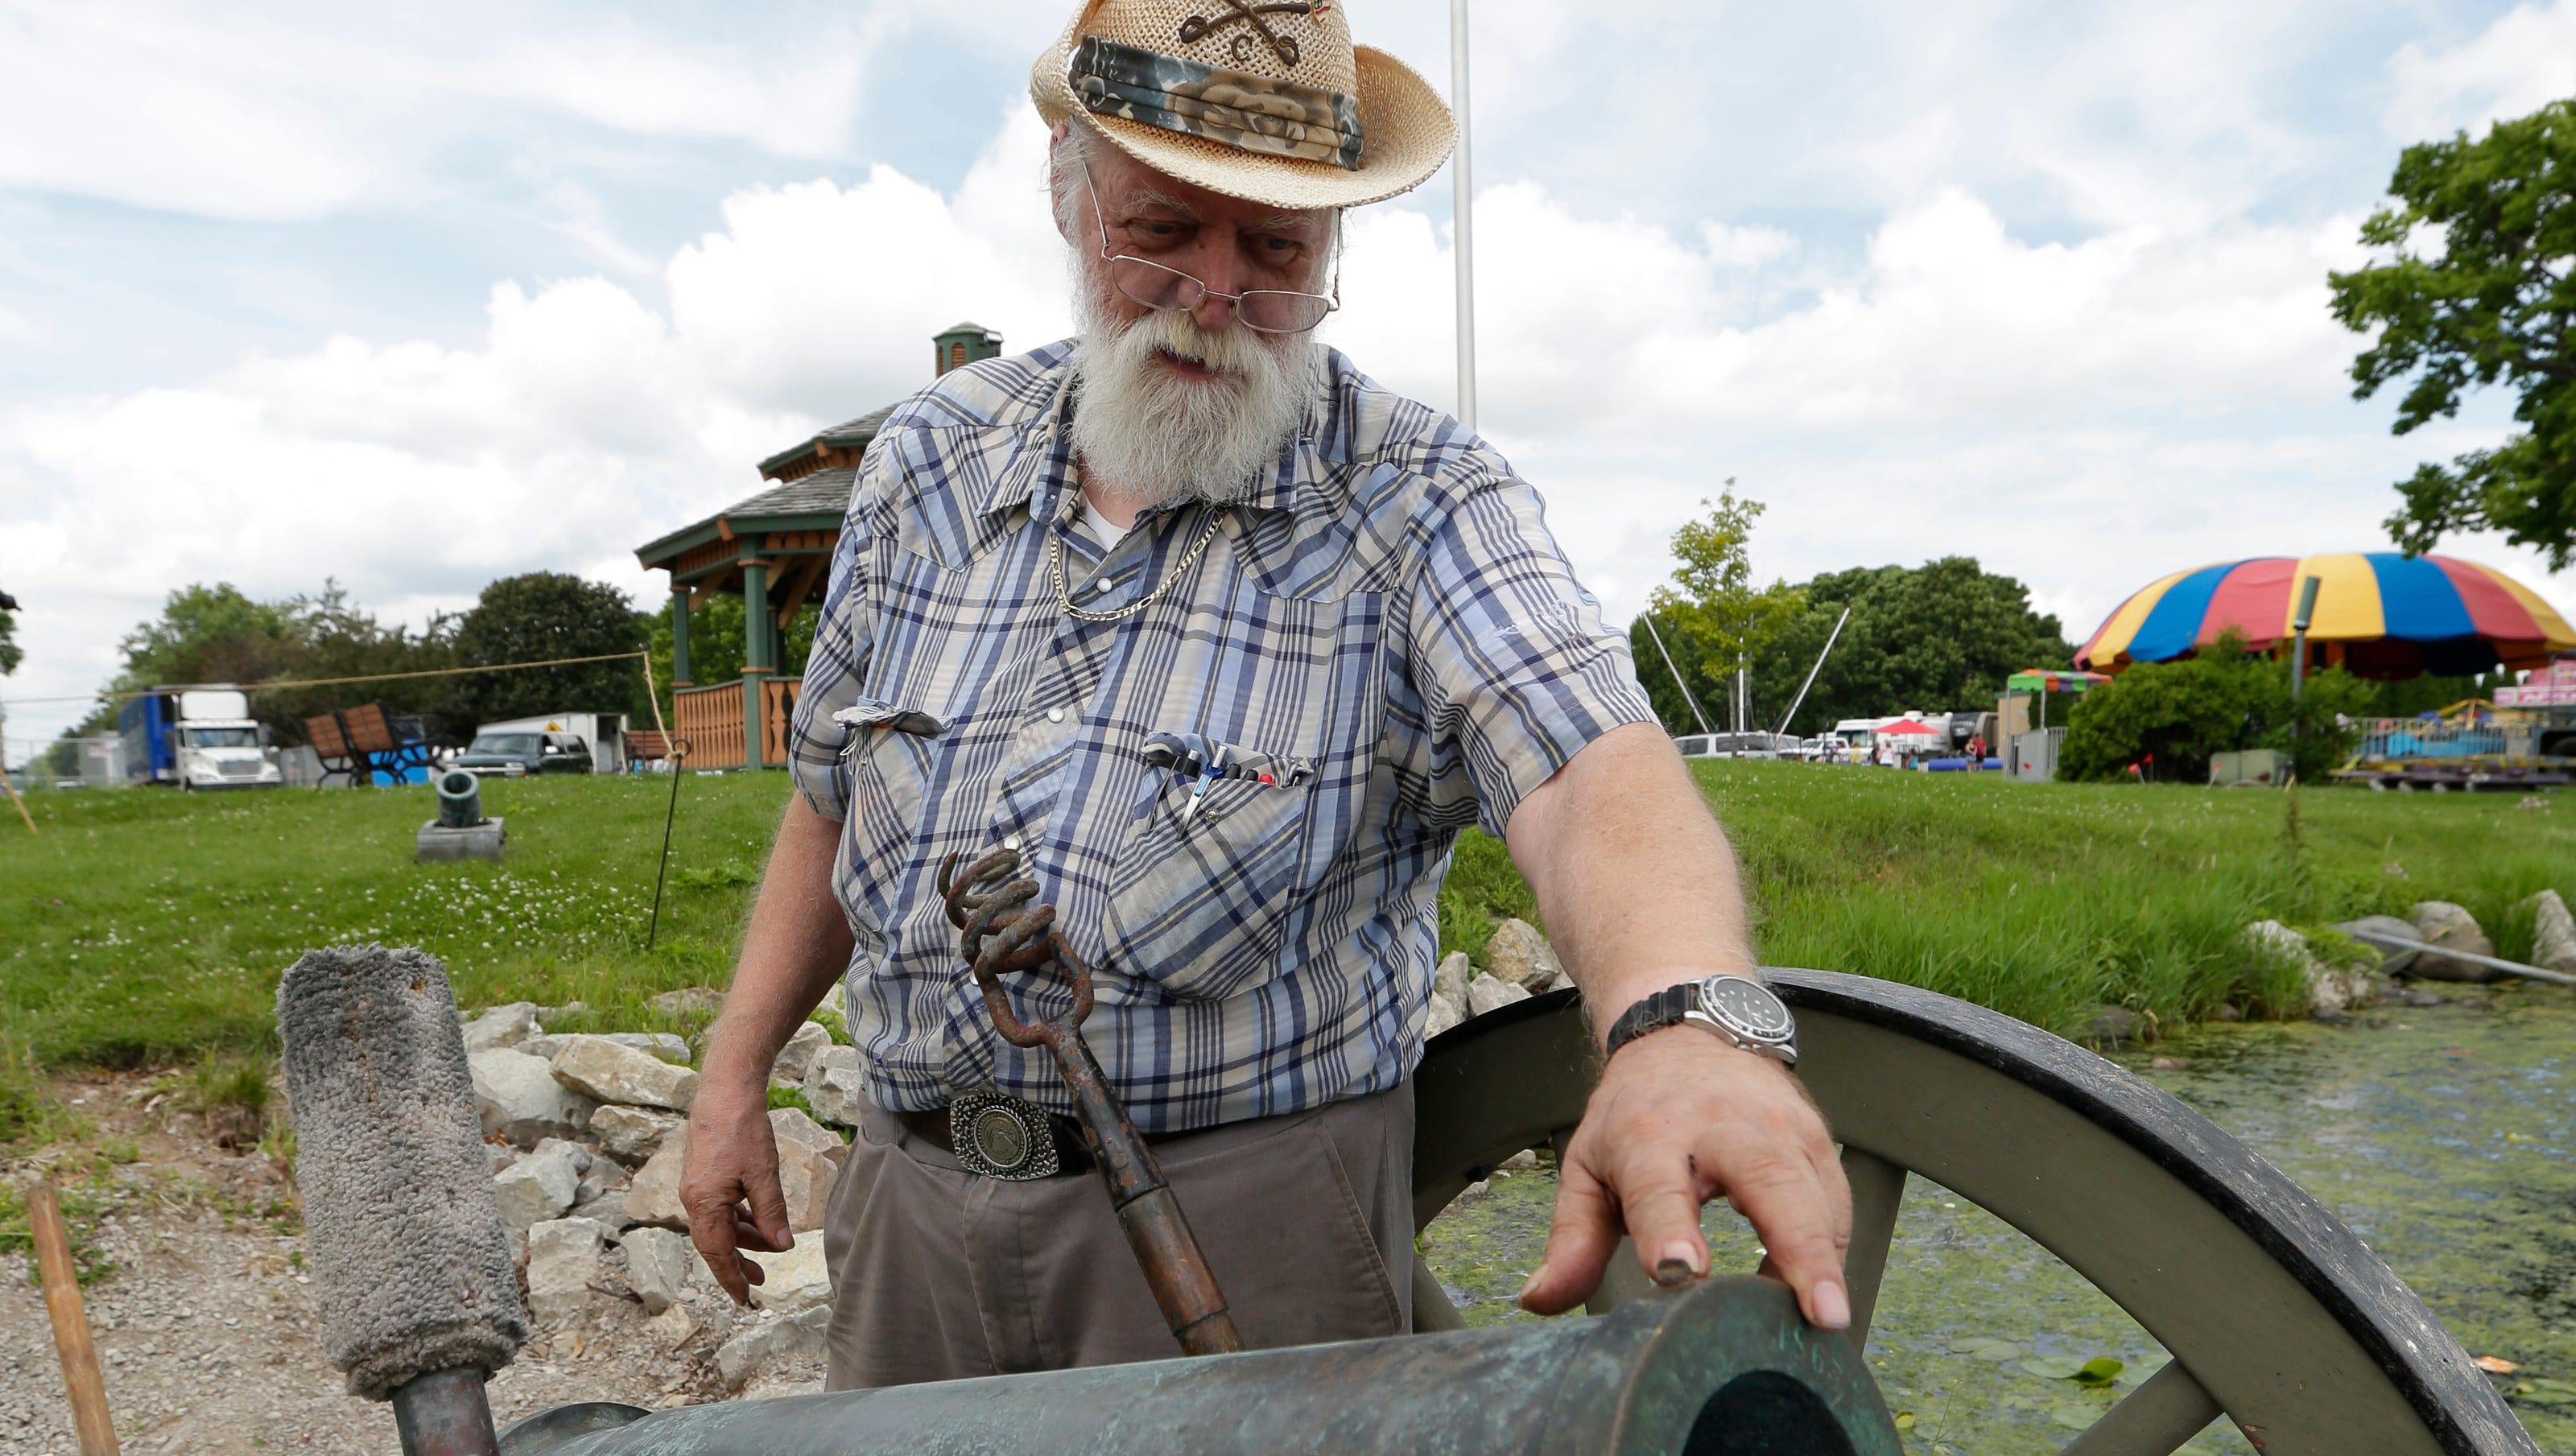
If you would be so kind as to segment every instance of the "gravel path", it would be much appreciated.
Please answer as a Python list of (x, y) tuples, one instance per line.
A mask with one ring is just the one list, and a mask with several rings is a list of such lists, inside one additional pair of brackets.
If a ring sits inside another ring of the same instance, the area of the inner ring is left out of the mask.
[[(347, 1396), (321, 1349), (322, 1310), (306, 1274), (285, 1178), (265, 1156), (228, 1154), (207, 1142), (199, 1118), (137, 1111), (131, 1094), (150, 1090), (140, 1077), (68, 1083), (64, 1095), (84, 1098), (113, 1136), (132, 1139), (139, 1157), (117, 1168), (90, 1246), (117, 1267), (84, 1293), (121, 1448), (128, 1451), (375, 1453), (398, 1451), (390, 1407)], [(579, 1318), (540, 1333), (488, 1387), (499, 1423), (572, 1401), (611, 1400), (653, 1407), (727, 1398), (712, 1356), (717, 1344), (743, 1322), (711, 1287), (679, 1306), (695, 1329), (674, 1343), (669, 1315), (650, 1329), (612, 1262), (610, 1283)], [(0, 1453), (77, 1453), (46, 1308), (26, 1255), (0, 1253)], [(759, 1373), (741, 1394), (747, 1399), (819, 1389), (821, 1369), (811, 1361), (791, 1361)], [(0, 1171), (15, 1182), (36, 1170), (32, 1163)]]

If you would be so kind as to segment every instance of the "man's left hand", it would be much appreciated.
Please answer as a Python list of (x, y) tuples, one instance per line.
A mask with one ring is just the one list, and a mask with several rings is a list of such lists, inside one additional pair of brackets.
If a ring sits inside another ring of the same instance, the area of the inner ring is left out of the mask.
[(1702, 1204), (1721, 1195), (1750, 1221), (1767, 1251), (1761, 1269), (1791, 1285), (1809, 1322), (1828, 1329), (1848, 1328), (1851, 1315), (1842, 1266), (1852, 1218), (1849, 1188), (1825, 1125), (1793, 1074), (1777, 1061), (1730, 1046), (1696, 1027), (1681, 1024), (1641, 1036), (1612, 1056), (1560, 1163), (1560, 1189), (1545, 1256), (1519, 1297), (1524, 1308), (1541, 1315), (1560, 1313), (1585, 1300), (1599, 1284), (1624, 1232), (1634, 1239), (1637, 1259), (1655, 1282), (1669, 1286), (1709, 1273), (1709, 1251), (1699, 1225)]

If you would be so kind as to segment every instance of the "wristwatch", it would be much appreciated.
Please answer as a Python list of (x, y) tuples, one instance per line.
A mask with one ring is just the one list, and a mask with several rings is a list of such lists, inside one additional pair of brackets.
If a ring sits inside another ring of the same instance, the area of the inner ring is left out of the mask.
[(1605, 1055), (1614, 1054), (1626, 1043), (1650, 1031), (1685, 1022), (1705, 1030), (1736, 1047), (1794, 1066), (1798, 1059), (1795, 1022), (1788, 1008), (1766, 985), (1742, 976), (1712, 975), (1701, 980), (1679, 984), (1640, 1000), (1616, 1019), (1608, 1035)]

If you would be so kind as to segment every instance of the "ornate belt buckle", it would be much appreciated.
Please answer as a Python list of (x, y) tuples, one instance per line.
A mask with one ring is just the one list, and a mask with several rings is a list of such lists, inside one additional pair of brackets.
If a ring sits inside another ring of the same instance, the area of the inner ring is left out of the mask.
[(1006, 1181), (1030, 1181), (1052, 1177), (1061, 1170), (1052, 1125), (1045, 1109), (1023, 1100), (995, 1093), (965, 1093), (950, 1104), (949, 1121), (953, 1154), (966, 1172)]

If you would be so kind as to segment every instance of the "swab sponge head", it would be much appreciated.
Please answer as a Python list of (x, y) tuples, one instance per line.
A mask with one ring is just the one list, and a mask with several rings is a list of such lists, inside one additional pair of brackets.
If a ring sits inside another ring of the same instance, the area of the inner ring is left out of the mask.
[(480, 1138), (469, 1069), (448, 978), (438, 960), (417, 950), (365, 946), (310, 951), (285, 973), (278, 992), (278, 1014), (310, 1256), (326, 1316), (325, 1351), (354, 1394), (381, 1401), (414, 1376), (455, 1368), (498, 1369), (508, 1364), (529, 1330)]

